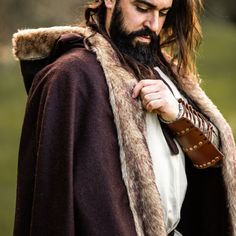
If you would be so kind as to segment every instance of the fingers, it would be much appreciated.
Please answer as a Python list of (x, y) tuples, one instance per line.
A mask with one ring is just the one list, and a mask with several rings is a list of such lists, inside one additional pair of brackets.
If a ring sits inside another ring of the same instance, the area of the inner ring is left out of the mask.
[(142, 103), (145, 109), (149, 111), (150, 112), (161, 110), (161, 106), (163, 106), (163, 97), (165, 97), (165, 93), (168, 92), (169, 92), (169, 90), (163, 82), (164, 81), (156, 80), (141, 80), (135, 87), (133, 93), (133, 97), (135, 97), (140, 96), (141, 98)]
[(140, 95), (142, 95), (139, 93), (145, 94), (158, 91), (158, 87), (161, 86), (162, 86), (163, 82), (159, 80), (142, 80), (134, 87), (132, 97), (135, 98)]
[(156, 113), (162, 118), (167, 121), (170, 121), (175, 119), (178, 113), (179, 109), (178, 102), (170, 90), (163, 81), (159, 80), (142, 80), (135, 86), (133, 92), (132, 97), (135, 98), (138, 96), (140, 96), (143, 106), (147, 111)]
[(142, 96), (141, 100), (144, 107), (146, 107), (149, 102), (150, 104), (150, 101), (159, 100), (161, 98), (160, 93), (149, 93), (147, 94), (143, 96)]
[(147, 111), (152, 112), (160, 113), (160, 112), (162, 109), (163, 103), (162, 99), (153, 99), (155, 100), (151, 100), (145, 105), (144, 106)]

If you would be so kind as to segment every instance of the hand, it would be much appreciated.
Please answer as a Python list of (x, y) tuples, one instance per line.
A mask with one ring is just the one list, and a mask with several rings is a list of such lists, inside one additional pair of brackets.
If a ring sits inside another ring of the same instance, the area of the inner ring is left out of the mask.
[(174, 120), (177, 118), (179, 111), (179, 105), (177, 100), (169, 89), (166, 85), (162, 80), (142, 80), (134, 87), (132, 97), (135, 98), (139, 96), (140, 95), (141, 100), (144, 107), (147, 111), (151, 112), (155, 112), (164, 120), (169, 122)]

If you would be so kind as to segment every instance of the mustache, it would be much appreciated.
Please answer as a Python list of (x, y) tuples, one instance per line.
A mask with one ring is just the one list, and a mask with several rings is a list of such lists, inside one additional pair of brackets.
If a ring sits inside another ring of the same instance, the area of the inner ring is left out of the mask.
[(158, 39), (158, 37), (156, 33), (152, 31), (148, 28), (143, 28), (143, 29), (133, 32), (132, 31), (129, 35), (128, 33), (128, 37), (133, 39), (134, 38), (140, 36), (150, 36), (151, 39), (154, 40)]

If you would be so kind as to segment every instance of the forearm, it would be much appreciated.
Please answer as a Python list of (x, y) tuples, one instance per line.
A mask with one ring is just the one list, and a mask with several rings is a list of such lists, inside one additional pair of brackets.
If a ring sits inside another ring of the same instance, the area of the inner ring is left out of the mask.
[(183, 110), (181, 116), (177, 120), (173, 122), (168, 124), (168, 126), (175, 136), (177, 140), (186, 154), (192, 161), (195, 167), (201, 169), (216, 165), (222, 158), (223, 154), (219, 151), (219, 147), (220, 141), (217, 128), (201, 114), (192, 108), (192, 106), (186, 103), (180, 98), (179, 102)]

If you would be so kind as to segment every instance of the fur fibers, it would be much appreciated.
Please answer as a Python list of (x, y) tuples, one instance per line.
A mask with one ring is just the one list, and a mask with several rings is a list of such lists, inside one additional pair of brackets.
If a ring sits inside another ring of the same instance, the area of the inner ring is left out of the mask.
[[(140, 102), (131, 98), (131, 93), (132, 89), (137, 82), (135, 78), (120, 65), (116, 54), (107, 41), (100, 34), (96, 34), (88, 39), (89, 40), (96, 55), (104, 70), (106, 77), (110, 95), (110, 101), (113, 111), (119, 139), (121, 166), (123, 178), (126, 186), (130, 202), (130, 206), (134, 217), (135, 225), (138, 236), (142, 236), (146, 235), (153, 236), (166, 236), (160, 197), (155, 181), (151, 158), (147, 146), (145, 135), (145, 130), (144, 113)], [(178, 81), (181, 87), (194, 102), (198, 105), (201, 111), (219, 128), (222, 145), (222, 152), (224, 153), (223, 166), (223, 175), (227, 190), (229, 208), (233, 230), (232, 236), (236, 236), (236, 149), (232, 132), (229, 126), (218, 109), (207, 96), (202, 89), (194, 76), (179, 76)], [(22, 30), (13, 35), (13, 54), (20, 60), (35, 60), (47, 57), (50, 53), (55, 42), (62, 34), (71, 33), (76, 33), (87, 37), (92, 34), (91, 30), (83, 28), (66, 26), (64, 27), (57, 27), (28, 30)]]

